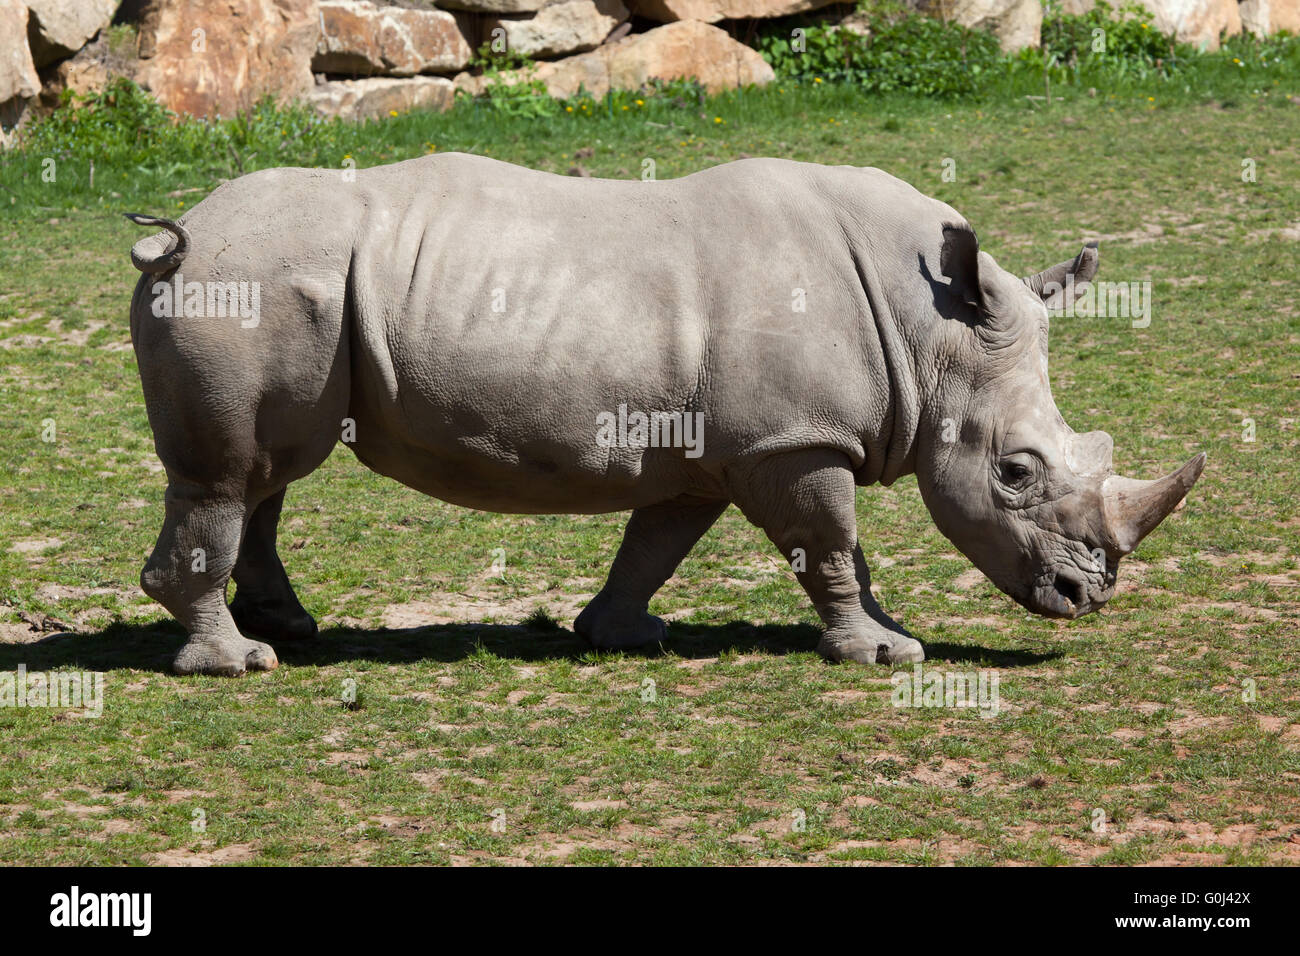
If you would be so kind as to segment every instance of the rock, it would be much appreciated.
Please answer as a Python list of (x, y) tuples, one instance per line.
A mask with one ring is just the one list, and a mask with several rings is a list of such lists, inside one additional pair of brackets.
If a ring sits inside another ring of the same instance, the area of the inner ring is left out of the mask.
[(470, 96), (480, 96), (484, 91), (486, 77), (473, 75), (466, 71), (464, 71), (454, 76), (452, 81), (455, 91), (464, 93)]
[(110, 43), (110, 34), (101, 30), (99, 37), (85, 46), (72, 57), (39, 71), (43, 85), (38, 101), (41, 110), (51, 110), (58, 107), (65, 91), (81, 97), (100, 92), (115, 78), (135, 79), (137, 64), (134, 39), (128, 40), (119, 34), (116, 43)]
[(81, 96), (99, 92), (107, 85), (113, 74), (106, 63), (103, 48), (103, 42), (86, 46), (73, 57), (42, 73), (44, 83), (40, 96), (41, 108), (52, 109), (58, 106), (62, 95), (66, 91)]
[(1244, 0), (1239, 5), (1238, 10), (1243, 29), (1257, 36), (1268, 36), (1285, 30), (1293, 34), (1300, 34), (1300, 0)]
[(1041, 40), (1042, 7), (1039, 0), (966, 0), (958, 5), (950, 0), (911, 0), (909, 5), (929, 15), (955, 22), (965, 27), (989, 30), (997, 36), (1004, 52), (1013, 52), (1028, 47), (1039, 47)]
[[(599, 99), (611, 89), (637, 90), (653, 78), (665, 79), (696, 78), (711, 92), (753, 84), (763, 85), (775, 78), (771, 68), (756, 51), (732, 39), (724, 30), (696, 21), (678, 21), (604, 45), (592, 51), (554, 61), (539, 62), (530, 70), (502, 74), (499, 81), (509, 84), (532, 79), (540, 80), (553, 98), (570, 98), (582, 89)], [(461, 74), (455, 80), (456, 86), (473, 96), (483, 93), (486, 78)]]
[(747, 19), (780, 17), (817, 9), (842, 0), (629, 0), (635, 15), (662, 22), (672, 22), (684, 20), (695, 20), (712, 23), (727, 19)]
[(38, 68), (72, 55), (78, 51), (102, 29), (110, 24), (121, 0), (25, 0), (30, 11), (29, 34), (33, 59)]
[(610, 82), (609, 50), (628, 40), (589, 52), (560, 60), (538, 64), (535, 76), (545, 84), (548, 94), (556, 98), (568, 98), (575, 95), (582, 89), (598, 98), (604, 96), (611, 89)]
[(61, 90), (70, 90), (74, 95), (83, 96), (99, 92), (107, 85), (110, 75), (104, 64), (97, 60), (74, 57), (61, 63), (56, 67), (55, 78)]
[(872, 35), (871, 24), (871, 14), (860, 11), (855, 11), (847, 16), (838, 23), (839, 28), (860, 36), (868, 36)]
[(609, 52), (610, 85), (616, 89), (637, 89), (652, 78), (667, 80), (696, 77), (710, 93), (748, 85), (763, 85), (775, 78), (773, 71), (757, 51), (731, 38), (725, 31), (698, 21), (684, 20), (659, 27), (642, 34), (632, 35), (606, 48)]
[[(598, 97), (609, 91), (609, 74), (607, 61), (601, 52), (597, 51), (568, 57), (557, 61), (540, 62), (523, 71), (505, 71), (499, 74), (496, 82), (509, 86), (538, 79), (544, 84), (548, 95), (558, 98), (567, 98), (577, 93), (580, 88)], [(463, 72), (452, 78), (456, 90), (474, 97), (485, 95), (488, 87), (488, 77)]]
[(466, 67), (472, 53), (452, 14), (443, 11), (376, 6), (365, 0), (324, 0), (319, 5), (323, 30), (312, 61), (312, 69), (318, 72), (369, 75), (408, 76), (424, 73), (450, 72)]
[(454, 86), (451, 80), (441, 77), (418, 76), (407, 78), (376, 77), (354, 80), (329, 81), (315, 86), (306, 97), (308, 103), (322, 115), (355, 119), (367, 119), (383, 117), (416, 109), (444, 111), (450, 108), (454, 99)]
[(1215, 50), (1219, 48), (1221, 32), (1231, 36), (1240, 34), (1243, 25), (1236, 0), (1139, 0), (1152, 14), (1152, 25), (1162, 33), (1173, 35), (1180, 41), (1205, 50)]
[(174, 111), (203, 117), (234, 115), (268, 94), (281, 101), (301, 97), (315, 85), (310, 66), (320, 28), (315, 0), (152, 0), (142, 18), (140, 48), (143, 59), (137, 70), (137, 81), (150, 90), (161, 103)]
[(29, 15), (28, 7), (20, 0), (0, 0), (0, 103), (14, 98), (29, 99), (37, 95), (40, 89), (40, 82), (28, 41), (27, 27)]
[[(29, 10), (22, 0), (0, 0), (0, 128), (9, 129), (15, 126), (25, 113), (28, 102), (40, 92), (40, 82), (29, 47), (27, 30)], [(0, 140), (8, 140), (1, 131)]]
[(629, 15), (621, 0), (563, 0), (542, 8), (535, 16), (526, 19), (493, 17), (487, 19), (484, 25), (484, 38), (493, 39), (496, 30), (502, 30), (508, 50), (534, 57), (552, 57), (594, 49)]

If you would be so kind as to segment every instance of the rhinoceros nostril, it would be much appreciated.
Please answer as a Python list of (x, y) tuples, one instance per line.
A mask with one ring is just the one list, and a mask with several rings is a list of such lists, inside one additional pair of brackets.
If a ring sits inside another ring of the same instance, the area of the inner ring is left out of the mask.
[(1085, 581), (1064, 572), (1058, 572), (1053, 579), (1053, 588), (1058, 595), (1064, 599), (1075, 612), (1079, 612), (1088, 605), (1087, 585)]

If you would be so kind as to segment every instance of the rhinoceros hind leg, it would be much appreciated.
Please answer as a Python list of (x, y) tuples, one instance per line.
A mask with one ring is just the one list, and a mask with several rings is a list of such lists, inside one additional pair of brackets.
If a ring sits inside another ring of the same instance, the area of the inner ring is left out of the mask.
[(880, 610), (869, 590), (869, 576), (857, 542), (854, 477), (847, 457), (831, 449), (814, 449), (771, 456), (748, 464), (728, 474), (734, 499), (748, 518), (764, 530), (794, 570), (825, 626), (817, 651), (832, 662), (899, 663), (924, 659), (923, 648)]
[(164, 526), (141, 576), (142, 589), (161, 604), (186, 628), (190, 639), (177, 654), (173, 666), (177, 673), (237, 676), (248, 670), (273, 670), (279, 662), (271, 646), (242, 637), (225, 604), (225, 589), (236, 560), (244, 517), (244, 502), (187, 482), (173, 482), (168, 485)]
[(294, 591), (276, 550), (277, 527), (285, 493), (283, 489), (258, 505), (249, 520), (232, 574), (237, 589), (229, 611), (242, 634), (267, 640), (300, 640), (314, 637), (318, 631), (316, 621), (302, 606)]
[(634, 510), (604, 587), (576, 618), (574, 630), (598, 649), (618, 649), (635, 647), (663, 641), (666, 636), (666, 623), (647, 612), (649, 600), (672, 574), (684, 557), (727, 507), (727, 501), (695, 499), (677, 499)]
[(596, 649), (605, 650), (632, 649), (662, 642), (667, 638), (667, 626), (664, 620), (643, 610), (639, 611), (621, 607), (610, 599), (597, 595), (580, 613), (574, 623), (574, 630)]

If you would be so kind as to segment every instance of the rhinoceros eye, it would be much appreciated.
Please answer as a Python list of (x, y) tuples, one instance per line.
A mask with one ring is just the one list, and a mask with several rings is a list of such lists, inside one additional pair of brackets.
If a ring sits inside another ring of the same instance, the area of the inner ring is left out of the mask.
[(1034, 475), (1032, 468), (1025, 461), (1017, 459), (1009, 459), (1002, 462), (1000, 468), (1000, 477), (1003, 484), (1008, 487), (1017, 490), (1021, 490), (1030, 484)]

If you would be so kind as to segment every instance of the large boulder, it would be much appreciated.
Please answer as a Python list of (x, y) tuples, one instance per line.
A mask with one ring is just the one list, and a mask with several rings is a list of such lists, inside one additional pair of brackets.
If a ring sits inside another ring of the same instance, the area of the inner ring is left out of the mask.
[(30, 12), (28, 32), (34, 62), (38, 68), (73, 55), (112, 21), (121, 0), (25, 0)]
[(773, 71), (757, 51), (731, 38), (725, 31), (701, 22), (688, 20), (668, 24), (638, 35), (629, 36), (609, 46), (610, 84), (614, 89), (637, 89), (652, 78), (667, 80), (695, 78), (710, 92), (750, 85), (763, 85), (775, 78)]
[(1146, 7), (1152, 14), (1152, 25), (1162, 33), (1175, 36), (1177, 40), (1205, 50), (1217, 50), (1220, 44), (1220, 35), (1236, 36), (1242, 31), (1242, 21), (1237, 0), (1136, 0), (1140, 5)]
[[(592, 51), (558, 60), (537, 63), (531, 70), (503, 74), (499, 81), (509, 84), (523, 80), (540, 79), (552, 97), (569, 98), (583, 89), (597, 98), (605, 95), (611, 89), (636, 90), (655, 78), (666, 80), (696, 78), (711, 92), (753, 84), (762, 85), (775, 78), (772, 69), (755, 50), (736, 41), (719, 28), (696, 21), (679, 21), (606, 44)], [(457, 76), (455, 85), (471, 95), (484, 92), (485, 77)]]
[(324, 0), (319, 5), (322, 32), (312, 62), (312, 69), (318, 72), (338, 74), (409, 76), (424, 73), (452, 72), (466, 66), (472, 53), (452, 14), (443, 11), (378, 6), (365, 0)]
[(1300, 34), (1300, 0), (1244, 0), (1239, 5), (1239, 14), (1243, 29), (1257, 36), (1267, 36), (1283, 31), (1287, 31), (1293, 34)]
[(28, 43), (28, 7), (20, 0), (0, 0), (0, 128), (12, 128), (24, 114), (28, 102), (40, 92), (40, 82)]
[(1040, 0), (910, 0), (910, 5), (924, 13), (946, 21), (955, 22), (965, 27), (989, 30), (997, 36), (1004, 52), (1013, 52), (1028, 47), (1039, 47), (1041, 40), (1042, 8)]
[(534, 57), (554, 57), (593, 49), (601, 43), (617, 25), (628, 17), (628, 10), (621, 0), (563, 0), (544, 7), (531, 18), (489, 17), (483, 27), (485, 39), (494, 39), (497, 30), (502, 30), (508, 50)]
[(628, 0), (628, 4), (635, 15), (662, 22), (671, 22), (683, 20), (695, 20), (712, 23), (727, 19), (775, 18), (817, 9), (842, 0)]
[(443, 111), (450, 108), (454, 100), (454, 88), (451, 80), (440, 77), (419, 76), (408, 78), (373, 77), (355, 80), (343, 80), (326, 82), (314, 87), (307, 97), (308, 101), (321, 115), (354, 119), (378, 118), (415, 109)]
[(197, 116), (231, 116), (268, 94), (282, 101), (302, 97), (314, 87), (310, 64), (320, 30), (316, 0), (149, 0), (141, 22), (139, 82), (169, 109)]

